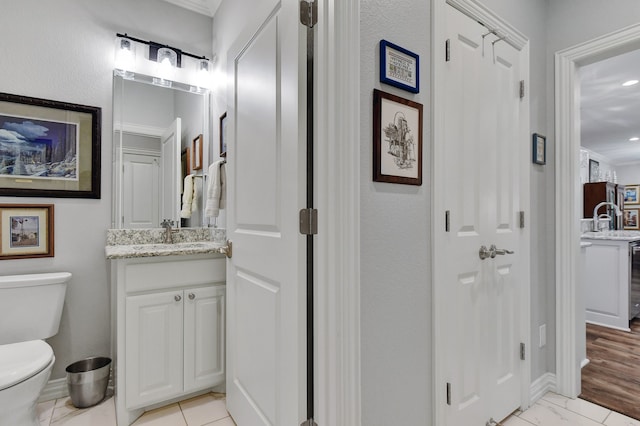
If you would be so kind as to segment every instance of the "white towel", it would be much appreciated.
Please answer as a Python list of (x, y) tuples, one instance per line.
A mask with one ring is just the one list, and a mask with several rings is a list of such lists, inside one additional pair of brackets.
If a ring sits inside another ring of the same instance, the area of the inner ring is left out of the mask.
[(191, 218), (192, 212), (197, 210), (197, 206), (195, 190), (195, 185), (194, 178), (192, 174), (185, 176), (184, 180), (182, 200), (182, 209), (180, 215), (183, 218)]
[(212, 163), (208, 170), (207, 201), (206, 200), (205, 216), (210, 217), (218, 217), (220, 209), (225, 209), (226, 191), (226, 180), (225, 161), (223, 160)]

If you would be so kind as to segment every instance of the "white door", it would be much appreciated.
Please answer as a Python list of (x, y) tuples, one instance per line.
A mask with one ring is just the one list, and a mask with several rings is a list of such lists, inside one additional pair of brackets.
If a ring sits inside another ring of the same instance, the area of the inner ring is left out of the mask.
[(123, 153), (123, 160), (124, 169), (123, 174), (123, 222), (125, 228), (159, 228), (159, 202), (160, 156), (154, 155)]
[(167, 219), (174, 221), (174, 226), (179, 227), (180, 223), (180, 218), (181, 202), (180, 198), (181, 190), (181, 118), (176, 118), (172, 124), (165, 130), (161, 137), (161, 168), (160, 207), (161, 205), (160, 221)]
[[(450, 404), (446, 409), (447, 425), (484, 426), (491, 417), (498, 422), (520, 407), (523, 365), (520, 359), (520, 344), (524, 343), (521, 323), (522, 293), (527, 286), (528, 260), (522, 253), (528, 234), (518, 226), (519, 211), (523, 209), (521, 197), (529, 197), (526, 187), (528, 168), (523, 167), (523, 156), (530, 154), (528, 140), (522, 126), (525, 111), (519, 91), (521, 52), (504, 41), (493, 42), (499, 38), (477, 22), (451, 7), (446, 6), (446, 26), (450, 47), (450, 59), (445, 66), (443, 164), (441, 179), (448, 185), (443, 197), (445, 211), (449, 213), (450, 229), (437, 229), (442, 243), (441, 251), (436, 255), (436, 264), (441, 264), (444, 300), (437, 302), (448, 308), (442, 311), (446, 328), (443, 357)], [(481, 246), (492, 247), (514, 251), (481, 260), (479, 253)]]
[(301, 26), (296, 1), (255, 0), (250, 14), (251, 20), (228, 52), (228, 134), (229, 140), (227, 160), (228, 196), (227, 237), (233, 242), (233, 256), (227, 263), (228, 332), (227, 337), (227, 408), (238, 426), (275, 425), (299, 425), (305, 418), (302, 407), (305, 400), (304, 303), (304, 237), (299, 234), (298, 212), (303, 206), (304, 173), (302, 160), (304, 141), (303, 115), (298, 111), (303, 106), (299, 92)]

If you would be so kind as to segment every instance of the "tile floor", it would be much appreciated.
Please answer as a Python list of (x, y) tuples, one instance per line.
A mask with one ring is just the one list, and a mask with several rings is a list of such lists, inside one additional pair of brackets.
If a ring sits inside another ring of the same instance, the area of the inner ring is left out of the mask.
[[(525, 412), (518, 412), (502, 423), (506, 426), (596, 426), (600, 425), (613, 426), (640, 426), (640, 422), (589, 402), (580, 399), (572, 400), (549, 392)], [(226, 410), (224, 394), (210, 393), (145, 413), (132, 426), (236, 426)], [(87, 409), (75, 409), (68, 397), (38, 404), (41, 426), (116, 426), (114, 402), (112, 396), (98, 405)]]
[[(225, 394), (209, 393), (200, 396), (166, 406), (146, 413), (132, 424), (133, 426), (236, 426), (226, 409)], [(74, 408), (69, 397), (43, 402), (38, 404), (39, 421), (41, 426), (116, 426), (115, 406), (113, 397), (108, 396), (105, 400), (96, 406), (85, 409)]]
[(537, 401), (534, 405), (524, 412), (518, 412), (502, 423), (506, 426), (596, 426), (600, 425), (613, 426), (640, 426), (640, 421), (631, 418), (581, 399), (572, 400), (552, 393), (547, 393), (544, 397)]

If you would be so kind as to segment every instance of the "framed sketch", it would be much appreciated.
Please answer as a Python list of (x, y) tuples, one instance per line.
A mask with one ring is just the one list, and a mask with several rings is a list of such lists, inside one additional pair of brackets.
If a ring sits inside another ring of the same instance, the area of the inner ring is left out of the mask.
[(546, 165), (546, 137), (537, 133), (534, 133), (532, 139), (532, 155), (533, 163), (541, 165)]
[(54, 257), (54, 206), (50, 204), (0, 204), (0, 260), (11, 259), (47, 257)]
[(380, 82), (395, 86), (413, 93), (419, 93), (419, 56), (412, 52), (399, 46), (385, 40), (381, 40), (379, 44), (380, 48)]
[(591, 159), (589, 159), (589, 182), (598, 182), (599, 180), (599, 162), (595, 160)]
[(203, 135), (201, 134), (192, 140), (192, 144), (191, 151), (192, 155), (191, 170), (201, 170), (203, 166)]
[(635, 204), (639, 204), (640, 185), (625, 185), (624, 190), (624, 205)]
[(225, 112), (219, 119), (220, 125), (219, 123), (220, 146), (220, 157), (226, 157), (227, 151), (227, 113)]
[(422, 137), (423, 105), (379, 90), (374, 90), (373, 103), (373, 181), (415, 185), (422, 185)]
[(56, 197), (79, 198), (100, 198), (100, 160), (101, 108), (93, 107), (15, 95), (0, 92), (0, 196)]
[(640, 229), (638, 219), (639, 211), (640, 213), (640, 208), (632, 208), (630, 209), (625, 209), (623, 219), (623, 226), (625, 230), (636, 230)]

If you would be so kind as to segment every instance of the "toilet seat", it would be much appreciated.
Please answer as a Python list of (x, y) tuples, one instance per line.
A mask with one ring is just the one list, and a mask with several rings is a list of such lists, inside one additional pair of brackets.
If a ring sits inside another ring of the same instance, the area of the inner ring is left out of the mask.
[(47, 343), (42, 340), (34, 340), (30, 341), (10, 344), (0, 345), (0, 391), (15, 385), (28, 379), (43, 370), (53, 361), (54, 357), (53, 350)]

